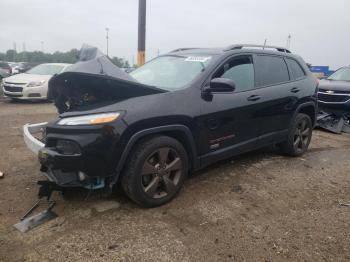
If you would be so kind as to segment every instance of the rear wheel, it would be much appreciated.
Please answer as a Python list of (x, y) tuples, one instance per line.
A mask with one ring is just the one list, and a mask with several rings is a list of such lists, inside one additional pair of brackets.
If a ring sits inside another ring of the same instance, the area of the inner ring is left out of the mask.
[(164, 136), (156, 136), (140, 142), (133, 151), (122, 178), (122, 186), (127, 195), (135, 202), (144, 207), (152, 207), (159, 206), (166, 203), (176, 196), (182, 186), (188, 171), (188, 159), (186, 151), (182, 145), (176, 140), (170, 137)]
[(281, 148), (283, 152), (291, 156), (299, 156), (306, 152), (311, 141), (312, 133), (312, 123), (311, 119), (307, 114), (299, 113), (294, 120), (291, 128), (288, 135), (288, 139), (281, 144)]

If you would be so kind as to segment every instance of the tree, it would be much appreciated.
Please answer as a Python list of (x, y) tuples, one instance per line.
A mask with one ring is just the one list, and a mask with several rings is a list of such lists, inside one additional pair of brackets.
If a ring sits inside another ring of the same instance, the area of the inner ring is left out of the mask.
[[(70, 63), (72, 64), (77, 62), (79, 54), (79, 50), (75, 48), (67, 52), (63, 52), (57, 51), (53, 53), (44, 53), (40, 51), (24, 52), (17, 53), (15, 50), (7, 50), (6, 53), (0, 53), (0, 61), (16, 62), (20, 62), (41, 63)], [(129, 62), (121, 58), (113, 57), (111, 60), (116, 66), (121, 67), (130, 67)]]

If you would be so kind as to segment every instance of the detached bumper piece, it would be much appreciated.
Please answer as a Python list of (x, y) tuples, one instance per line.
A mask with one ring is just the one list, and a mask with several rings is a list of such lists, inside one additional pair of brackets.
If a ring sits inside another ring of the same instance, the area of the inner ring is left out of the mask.
[[(28, 148), (33, 152), (37, 154), (38, 154), (39, 150), (45, 146), (45, 145), (42, 140), (44, 140), (45, 133), (45, 129), (47, 125), (47, 121), (43, 123), (31, 124), (27, 124), (23, 126), (23, 134), (24, 140)], [(39, 136), (40, 140), (34, 136), (34, 135)]]
[[(20, 220), (20, 222), (14, 225), (15, 228), (24, 233), (48, 221), (57, 217), (57, 214), (51, 210), (56, 205), (56, 202), (50, 199), (53, 191), (62, 191), (62, 188), (58, 186), (54, 183), (47, 181), (39, 181), (37, 185), (40, 185), (38, 196), (39, 198), (35, 204), (30, 208)], [(43, 203), (47, 205), (47, 209), (44, 211), (30, 217), (28, 216)]]
[(320, 111), (317, 117), (317, 122), (316, 126), (336, 134), (341, 134), (342, 132), (349, 133), (350, 133), (350, 113), (344, 112), (345, 113), (334, 112), (336, 113), (330, 112)]

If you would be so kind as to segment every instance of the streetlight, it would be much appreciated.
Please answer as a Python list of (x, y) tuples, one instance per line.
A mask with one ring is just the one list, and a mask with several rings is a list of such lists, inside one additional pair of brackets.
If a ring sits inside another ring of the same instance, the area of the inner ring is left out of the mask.
[(109, 28), (107, 27), (105, 28), (106, 32), (106, 41), (107, 51), (106, 54), (107, 52), (107, 56), (108, 58), (109, 50)]

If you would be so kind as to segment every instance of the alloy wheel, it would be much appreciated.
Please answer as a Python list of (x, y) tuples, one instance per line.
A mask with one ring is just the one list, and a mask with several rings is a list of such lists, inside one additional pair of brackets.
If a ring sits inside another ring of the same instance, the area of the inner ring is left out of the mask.
[(293, 143), (294, 144), (294, 148), (298, 150), (303, 151), (308, 145), (310, 137), (310, 132), (311, 128), (308, 124), (307, 120), (304, 119), (299, 122), (295, 131)]
[(172, 194), (177, 191), (177, 186), (179, 183), (183, 170), (183, 165), (181, 160), (177, 153), (174, 149), (167, 147), (163, 147), (158, 149), (154, 152), (148, 156), (143, 166), (141, 173), (143, 190), (146, 195), (151, 198), (162, 198)]

